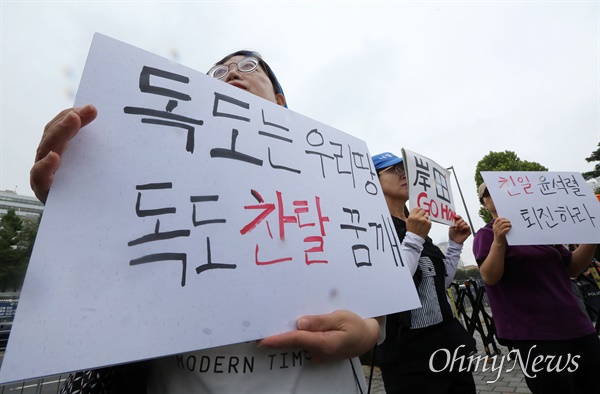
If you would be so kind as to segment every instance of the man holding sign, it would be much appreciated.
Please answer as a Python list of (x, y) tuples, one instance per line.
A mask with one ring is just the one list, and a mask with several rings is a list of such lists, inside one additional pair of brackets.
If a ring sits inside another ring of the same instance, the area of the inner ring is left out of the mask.
[[(509, 219), (499, 216), (496, 206), (484, 181), (479, 187), (478, 193), (481, 204), (491, 213), (493, 220), (475, 234), (473, 249), (482, 277), (486, 284), (486, 291), (491, 305), (498, 336), (502, 343), (510, 345), (519, 351), (526, 381), (533, 394), (544, 393), (587, 393), (598, 392), (597, 369), (600, 364), (600, 341), (589, 319), (579, 306), (577, 298), (571, 286), (570, 277), (576, 277), (586, 268), (594, 253), (596, 245), (581, 245), (572, 253), (563, 245), (524, 245), (519, 242), (507, 242), (507, 236), (514, 226)], [(513, 189), (510, 194), (525, 193), (534, 194), (536, 189), (530, 184), (520, 191)]]
[(446, 367), (445, 350), (457, 356), (467, 356), (476, 349), (474, 340), (455, 317), (447, 297), (446, 290), (454, 277), (464, 242), (471, 234), (470, 228), (460, 216), (454, 215), (449, 232), (449, 246), (445, 255), (428, 236), (431, 226), (431, 214), (421, 207), (414, 207), (409, 215), (406, 207), (409, 197), (409, 187), (403, 159), (387, 152), (372, 157), (394, 225), (402, 245), (412, 251), (404, 260), (413, 276), (422, 308), (387, 316), (385, 342), (380, 346), (383, 354), (380, 364), (387, 393), (434, 393), (438, 394), (457, 393), (476, 393), (476, 388), (471, 372)]
[[(154, 360), (79, 374), (76, 379), (70, 379), (65, 390), (77, 393), (85, 384), (112, 392), (139, 393), (240, 393), (244, 392), (279, 393), (291, 392), (356, 393), (364, 391), (364, 377), (357, 356), (365, 353), (374, 346), (380, 335), (379, 321), (372, 318), (364, 319), (349, 311), (338, 311), (330, 314), (300, 317), (297, 321), (298, 330), (263, 339), (258, 346), (249, 342), (178, 355)], [(82, 107), (64, 110), (48, 123), (37, 151), (35, 163), (31, 171), (31, 185), (38, 199), (45, 202), (56, 171), (69, 141), (85, 126), (96, 119), (97, 111), (91, 104)], [(233, 86), (247, 91), (282, 106), (286, 105), (284, 94), (272, 70), (256, 52), (238, 51), (222, 59), (209, 71), (209, 75)], [(108, 389), (104, 386), (111, 378), (112, 382)]]

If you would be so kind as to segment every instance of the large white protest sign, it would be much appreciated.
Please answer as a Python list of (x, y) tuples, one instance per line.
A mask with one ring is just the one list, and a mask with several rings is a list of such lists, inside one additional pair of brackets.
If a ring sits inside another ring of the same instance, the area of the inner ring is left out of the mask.
[(600, 203), (579, 172), (481, 172), (481, 173), (492, 198), (498, 215), (511, 220), (512, 228), (507, 234), (507, 242), (511, 245), (579, 244), (600, 244)]
[(398, 240), (365, 142), (188, 68), (101, 35), (95, 35), (75, 104), (94, 103), (99, 116), (72, 140), (55, 177), (25, 281), (8, 348), (0, 372), (0, 381), (5, 382), (162, 356), (256, 339), (294, 329), (297, 317), (348, 308), (365, 318), (420, 307), (411, 276), (400, 257)]
[(451, 187), (450, 171), (441, 166), (432, 160), (409, 150), (402, 149), (402, 152), (409, 190), (409, 202), (410, 208), (421, 207), (427, 212), (431, 220), (442, 224), (453, 225), (456, 212)]

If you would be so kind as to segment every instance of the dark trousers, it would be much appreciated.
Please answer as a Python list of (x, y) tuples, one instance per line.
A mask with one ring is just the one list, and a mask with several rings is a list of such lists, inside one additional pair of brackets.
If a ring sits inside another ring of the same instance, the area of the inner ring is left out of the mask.
[(446, 366), (447, 356), (445, 352), (440, 352), (440, 349), (445, 349), (453, 355), (456, 349), (458, 357), (465, 357), (476, 350), (474, 340), (457, 320), (453, 319), (447, 322), (422, 329), (412, 330), (405, 328), (400, 329), (395, 339), (392, 333), (386, 340), (390, 340), (387, 356), (380, 364), (385, 388), (387, 394), (411, 394), (415, 393), (438, 394), (476, 394), (476, 388), (473, 377), (471, 372), (459, 372), (457, 367), (453, 369)]
[(600, 373), (600, 341), (597, 335), (594, 334), (580, 338), (560, 341), (526, 341), (518, 340), (513, 342), (514, 348), (518, 350), (524, 366), (526, 362), (526, 372), (525, 379), (529, 388), (533, 394), (577, 394), (600, 393), (600, 381), (597, 377)]
[(476, 386), (471, 372), (457, 372), (459, 371), (448, 372), (444, 371), (435, 373), (434, 372), (408, 373), (402, 371), (392, 365), (381, 368), (385, 389), (387, 394), (411, 394), (416, 393), (439, 394), (476, 394)]

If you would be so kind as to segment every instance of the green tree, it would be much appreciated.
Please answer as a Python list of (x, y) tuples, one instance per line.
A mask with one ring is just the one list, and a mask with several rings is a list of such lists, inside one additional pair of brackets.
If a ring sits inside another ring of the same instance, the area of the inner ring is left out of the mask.
[(594, 178), (600, 177), (600, 143), (598, 143), (598, 147), (589, 157), (585, 159), (588, 163), (595, 162), (599, 162), (595, 165), (594, 170), (582, 173), (584, 179), (588, 180)]
[[(482, 182), (483, 184), (483, 179), (481, 175), (481, 171), (548, 171), (548, 169), (539, 163), (522, 160), (513, 151), (495, 152), (490, 151), (487, 155), (482, 158), (477, 164), (475, 171), (475, 181), (477, 189)], [(492, 217), (490, 213), (482, 207), (480, 207), (479, 216), (487, 223), (491, 221)]]
[(15, 211), (11, 209), (0, 220), (0, 291), (5, 291), (10, 290), (15, 291), (21, 287), (30, 258), (39, 223), (33, 223), (28, 221), (24, 221), (16, 215)]
[(458, 281), (465, 281), (471, 279), (481, 279), (481, 275), (478, 268), (471, 268), (467, 269), (457, 269), (456, 272), (454, 279)]
[(458, 270), (457, 268), (454, 278), (454, 280), (460, 281), (468, 279), (468, 277), (465, 270), (459, 268)]

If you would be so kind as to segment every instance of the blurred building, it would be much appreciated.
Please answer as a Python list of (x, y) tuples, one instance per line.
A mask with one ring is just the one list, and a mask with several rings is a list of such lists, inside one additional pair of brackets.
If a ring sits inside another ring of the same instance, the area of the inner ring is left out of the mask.
[(14, 191), (9, 190), (0, 191), (0, 217), (5, 215), (9, 209), (14, 209), (17, 215), (22, 219), (32, 221), (37, 221), (43, 211), (44, 206), (37, 198), (18, 194)]

